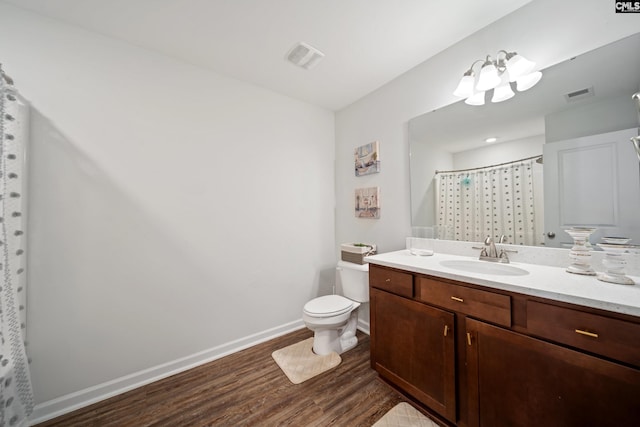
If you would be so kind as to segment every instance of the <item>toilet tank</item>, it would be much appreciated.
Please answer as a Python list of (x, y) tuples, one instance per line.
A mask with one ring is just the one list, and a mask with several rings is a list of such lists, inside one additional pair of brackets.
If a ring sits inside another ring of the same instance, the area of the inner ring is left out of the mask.
[(367, 264), (362, 265), (343, 261), (338, 261), (337, 271), (342, 287), (343, 296), (357, 302), (369, 302), (369, 286), (368, 277), (369, 265)]

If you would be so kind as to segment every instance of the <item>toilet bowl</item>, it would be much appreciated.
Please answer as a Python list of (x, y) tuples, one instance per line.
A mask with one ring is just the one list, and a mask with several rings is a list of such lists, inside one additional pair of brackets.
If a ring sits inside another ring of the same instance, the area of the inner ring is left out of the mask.
[(358, 318), (356, 309), (364, 302), (368, 302), (369, 298), (368, 291), (368, 264), (363, 265), (340, 261), (336, 269), (336, 276), (341, 281), (343, 295), (329, 295), (318, 297), (306, 303), (303, 309), (303, 320), (308, 328), (314, 332), (313, 352), (322, 356), (333, 352), (340, 354), (353, 348), (357, 345), (356, 331)]

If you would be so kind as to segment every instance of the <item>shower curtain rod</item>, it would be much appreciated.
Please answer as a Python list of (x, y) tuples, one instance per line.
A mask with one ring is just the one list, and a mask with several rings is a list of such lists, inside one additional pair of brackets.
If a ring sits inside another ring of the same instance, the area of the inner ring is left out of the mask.
[(543, 163), (542, 162), (543, 155), (537, 155), (513, 161), (501, 163), (493, 165), (473, 168), (466, 169), (452, 170), (448, 170), (442, 171), (436, 170), (435, 174), (450, 173), (454, 173), (471, 171), (502, 166), (516, 163), (534, 159), (539, 163)]

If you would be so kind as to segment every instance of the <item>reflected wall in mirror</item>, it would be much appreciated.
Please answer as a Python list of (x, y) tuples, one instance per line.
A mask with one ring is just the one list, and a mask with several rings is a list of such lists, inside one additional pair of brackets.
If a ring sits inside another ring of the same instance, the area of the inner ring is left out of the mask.
[[(436, 226), (438, 237), (455, 240), (482, 241), (488, 235), (506, 235), (509, 243), (566, 247), (571, 245), (572, 239), (564, 230), (575, 226), (597, 227), (590, 241), (596, 243), (606, 236), (632, 237), (632, 244), (640, 245), (640, 165), (630, 138), (639, 134), (640, 118), (632, 96), (640, 90), (640, 32), (543, 70), (542, 80), (533, 88), (501, 103), (491, 103), (489, 92), (485, 106), (470, 106), (461, 101), (441, 109), (421, 115), (409, 121), (412, 227)], [(498, 140), (490, 145), (484, 142), (490, 136)], [(510, 166), (513, 161), (528, 159)]]

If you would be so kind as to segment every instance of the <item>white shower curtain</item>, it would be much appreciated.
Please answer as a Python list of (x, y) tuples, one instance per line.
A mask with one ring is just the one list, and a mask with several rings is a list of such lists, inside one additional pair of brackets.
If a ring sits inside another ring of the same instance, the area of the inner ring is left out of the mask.
[(535, 204), (533, 178), (534, 159), (503, 165), (465, 171), (443, 172), (436, 173), (436, 183), (437, 193), (436, 210), (438, 237), (442, 239), (481, 242), (488, 236), (492, 236), (496, 241), (501, 235), (505, 235), (508, 243), (528, 245), (535, 244), (536, 237)]
[(26, 426), (34, 405), (27, 357), (25, 348), (26, 330), (26, 281), (25, 226), (24, 195), (25, 179), (24, 174), (25, 148), (28, 125), (28, 107), (20, 98), (10, 80), (0, 68), (0, 135), (1, 139), (0, 152), (0, 222), (0, 271), (3, 277), (0, 286), (0, 426)]

